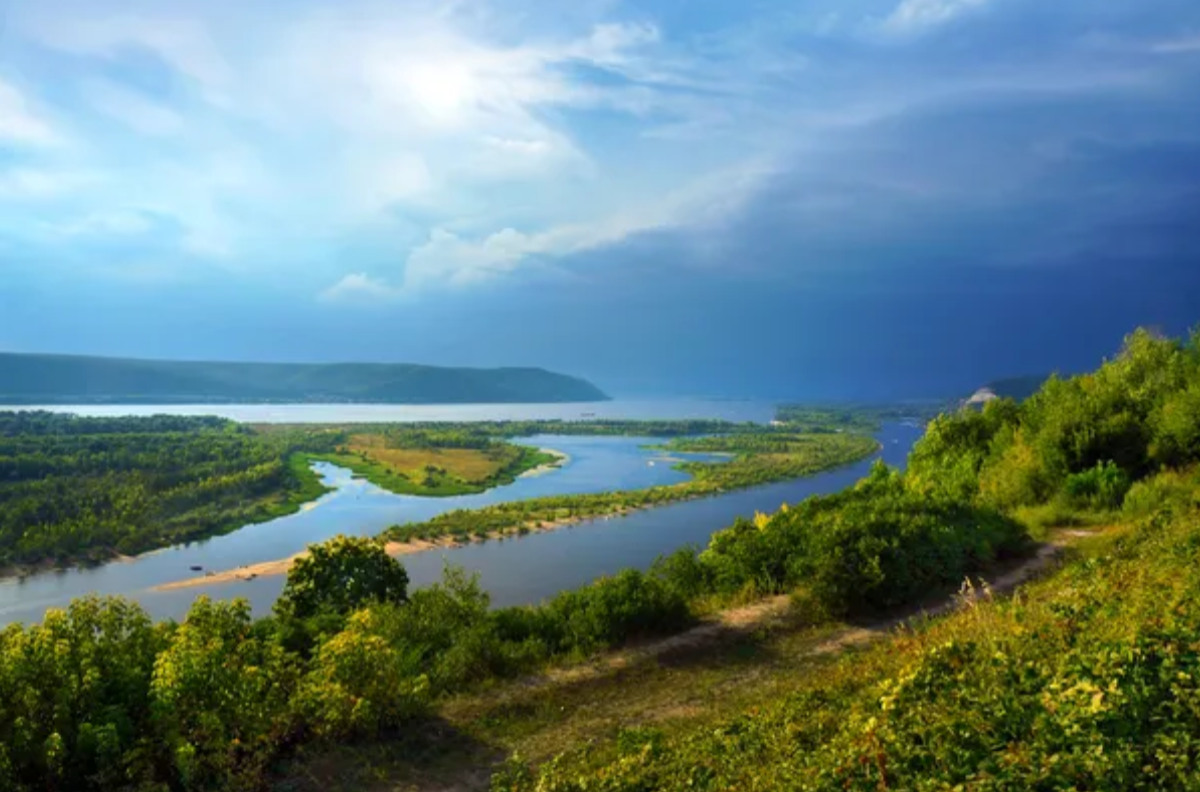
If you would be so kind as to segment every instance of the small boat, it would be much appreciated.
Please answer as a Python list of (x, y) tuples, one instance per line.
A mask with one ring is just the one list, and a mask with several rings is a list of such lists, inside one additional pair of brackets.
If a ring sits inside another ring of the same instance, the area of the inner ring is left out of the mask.
[(189, 570), (198, 572), (203, 570), (203, 567), (200, 565), (191, 565)]

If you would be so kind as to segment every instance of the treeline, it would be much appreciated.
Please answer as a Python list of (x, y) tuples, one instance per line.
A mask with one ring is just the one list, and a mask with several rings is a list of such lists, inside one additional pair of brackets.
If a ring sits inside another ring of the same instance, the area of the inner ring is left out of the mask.
[(1034, 526), (1060, 521), (1078, 513), (1119, 507), (1133, 482), (1164, 468), (1185, 466), (1200, 460), (1200, 333), (1185, 343), (1164, 339), (1140, 329), (1128, 337), (1120, 353), (1095, 372), (1069, 379), (1050, 378), (1035, 395), (1020, 405), (1008, 399), (989, 402), (982, 412), (965, 411), (934, 420), (912, 454), (906, 479), (913, 490), (933, 497), (985, 504), (1014, 513)]
[(209, 417), (87, 418), (47, 413), (0, 413), (0, 566), (106, 558), (115, 553), (133, 553), (212, 535), (285, 513), (324, 491), (307, 467), (292, 464), (289, 459), (298, 446), (289, 437), (263, 438), (232, 422)]
[[(719, 444), (723, 452), (736, 454), (732, 460), (720, 463), (688, 461), (676, 465), (692, 477), (689, 481), (638, 490), (542, 497), (444, 513), (424, 522), (394, 526), (385, 532), (385, 538), (397, 541), (430, 540), (446, 537), (461, 540), (491, 536), (518, 535), (552, 524), (625, 513), (629, 511), (803, 476), (856, 461), (870, 455), (877, 447), (876, 440), (860, 435), (785, 436), (790, 438), (783, 452), (773, 445), (765, 446), (759, 434), (747, 434), (724, 440), (720, 438), (676, 441), (667, 447), (683, 450), (693, 448), (692, 443)], [(760, 452), (764, 446), (773, 449), (770, 453)]]
[(904, 405), (823, 406), (804, 404), (783, 404), (776, 407), (776, 421), (785, 424), (787, 429), (809, 433), (840, 431), (873, 432), (883, 423), (910, 420), (928, 420), (945, 411), (949, 405), (937, 401)]

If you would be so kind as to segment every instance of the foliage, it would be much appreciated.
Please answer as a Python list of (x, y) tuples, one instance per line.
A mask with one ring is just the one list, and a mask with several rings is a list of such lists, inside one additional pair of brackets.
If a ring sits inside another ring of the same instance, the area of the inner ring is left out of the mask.
[(1200, 604), (1200, 513), (1154, 517), (1011, 601), (992, 601), (985, 591), (965, 588), (961, 612), (820, 668), (785, 698), (715, 722), (700, 722), (669, 733), (656, 729), (624, 730), (614, 739), (574, 750), (536, 769), (513, 761), (492, 780), (495, 792), (627, 792), (656, 789), (934, 790), (1095, 789), (1192, 789), (1200, 772)]
[(1020, 405), (1005, 399), (990, 402), (980, 414), (969, 411), (937, 418), (912, 453), (907, 476), (909, 485), (921, 493), (984, 503), (1009, 510), (1046, 504), (1058, 498), (1095, 508), (1117, 508), (1128, 485), (1164, 465), (1179, 466), (1200, 461), (1200, 350), (1194, 338), (1187, 343), (1162, 338), (1142, 329), (1130, 335), (1118, 355), (1093, 373), (1065, 380), (1052, 376), (1035, 395)]
[(226, 420), (205, 417), (85, 418), (41, 412), (0, 413), (0, 566), (109, 557), (114, 553), (132, 553), (209, 536), (293, 511), (325, 491), (314, 473), (292, 459), (298, 445), (297, 437), (282, 434), (266, 438)]
[(850, 431), (865, 433), (876, 431), (882, 423), (912, 420), (924, 420), (933, 418), (943, 410), (946, 405), (936, 402), (889, 405), (828, 406), (797, 404), (784, 404), (777, 407), (775, 420), (785, 425), (785, 430), (812, 433)]
[(716, 534), (699, 559), (720, 592), (731, 594), (747, 588), (763, 595), (801, 588), (827, 613), (862, 613), (908, 603), (961, 580), (963, 575), (986, 567), (1000, 557), (1020, 552), (1027, 544), (1023, 527), (995, 510), (919, 496), (905, 487), (901, 476), (878, 462), (869, 476), (852, 489), (831, 496), (810, 498), (763, 521), (739, 521), (731, 528)]
[[(1187, 406), (1200, 372), (1197, 340), (1182, 344), (1135, 332), (1118, 356), (1093, 374), (1069, 380), (1052, 379), (1028, 402), (993, 401), (983, 410), (934, 420), (903, 474), (879, 464), (853, 489), (739, 521), (698, 552), (689, 547), (657, 562), (648, 573), (629, 569), (533, 607), (494, 609), (476, 579), (449, 568), (441, 584), (407, 595), (407, 575), (376, 541), (341, 537), (313, 550), (292, 572), (274, 618), (252, 621), (247, 604), (198, 601), (181, 624), (152, 625), (142, 609), (119, 600), (81, 599), (37, 625), (0, 631), (0, 789), (251, 789), (263, 786), (273, 762), (297, 742), (370, 737), (410, 727), (436, 698), (470, 685), (686, 628), (707, 605), (751, 593), (797, 592), (824, 613), (860, 615), (911, 603), (1028, 545), (1019, 516), (1035, 509), (1056, 518), (1119, 505), (1138, 527), (1010, 603), (994, 603), (968, 589), (962, 613), (825, 668), (794, 695), (738, 717), (675, 734), (642, 727), (535, 768), (513, 763), (494, 781), (496, 790), (801, 789), (1189, 789), (1200, 772), (1200, 526), (1198, 468), (1158, 469), (1200, 463)], [(437, 530), (504, 530), (711, 492), (870, 452), (874, 442), (848, 431), (814, 438), (785, 427), (768, 433), (684, 440), (678, 446), (734, 452), (730, 464), (696, 468), (691, 486), (534, 501), (447, 516)], [(65, 447), (85, 470), (104, 454), (137, 471), (143, 444), (166, 460), (181, 437), (193, 463), (219, 464), (204, 448), (247, 449), (247, 437), (274, 450), (340, 442), (344, 429), (249, 433), (228, 423), (142, 424), (131, 434), (119, 423), (86, 425), (38, 415), (0, 421), (4, 448)], [(35, 466), (67, 463), (32, 450)]]
[[(351, 436), (347, 445), (340, 445), (331, 453), (309, 455), (310, 460), (327, 462), (350, 469), (355, 475), (391, 492), (424, 496), (451, 496), (477, 493), (512, 482), (524, 472), (556, 461), (557, 457), (533, 448), (462, 433), (398, 432), (394, 430)], [(458, 446), (448, 444), (454, 442), (464, 443)]]
[(407, 598), (408, 575), (403, 565), (387, 554), (381, 541), (366, 538), (340, 535), (328, 541), (310, 546), (307, 553), (296, 559), (288, 575), (284, 589), (276, 604), (276, 612), (287, 617), (304, 620), (323, 612), (346, 614), (373, 603), (402, 602)]

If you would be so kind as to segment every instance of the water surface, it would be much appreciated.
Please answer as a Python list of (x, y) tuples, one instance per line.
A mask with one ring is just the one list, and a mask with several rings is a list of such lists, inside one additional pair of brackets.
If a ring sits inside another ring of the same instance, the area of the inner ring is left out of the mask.
[(64, 405), (0, 407), (15, 410), (41, 410), (90, 416), (215, 415), (246, 423), (376, 423), (439, 421), (448, 422), (515, 420), (572, 420), (601, 419), (642, 420), (721, 419), (739, 422), (766, 423), (774, 418), (775, 406), (772, 402), (749, 400), (672, 399), (668, 400), (618, 400), (590, 403), (538, 404), (406, 405), (366, 404), (305, 404), (95, 405)]

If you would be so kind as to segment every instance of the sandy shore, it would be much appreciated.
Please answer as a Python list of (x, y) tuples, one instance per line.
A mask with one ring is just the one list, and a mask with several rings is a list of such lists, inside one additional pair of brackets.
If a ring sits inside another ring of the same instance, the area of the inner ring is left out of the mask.
[[(287, 558), (247, 565), (220, 572), (199, 573), (194, 577), (155, 586), (153, 591), (168, 591), (251, 580), (261, 577), (285, 575), (298, 559), (308, 556), (308, 552), (302, 552)], [(474, 537), (466, 541), (458, 541), (451, 537), (445, 537), (430, 541), (414, 539), (408, 542), (390, 541), (385, 543), (385, 549), (393, 558), (435, 550), (453, 548), (486, 541), (518, 538), (520, 534), (495, 532), (485, 537)], [(635, 510), (628, 509), (623, 512), (584, 518), (559, 520), (527, 525), (528, 533), (546, 532), (582, 522), (624, 515)]]
[(537, 449), (542, 453), (551, 455), (556, 458), (552, 461), (526, 471), (520, 474), (519, 478), (533, 477), (543, 475), (557, 470), (565, 466), (570, 463), (570, 459), (569, 455), (554, 449), (544, 448)]

